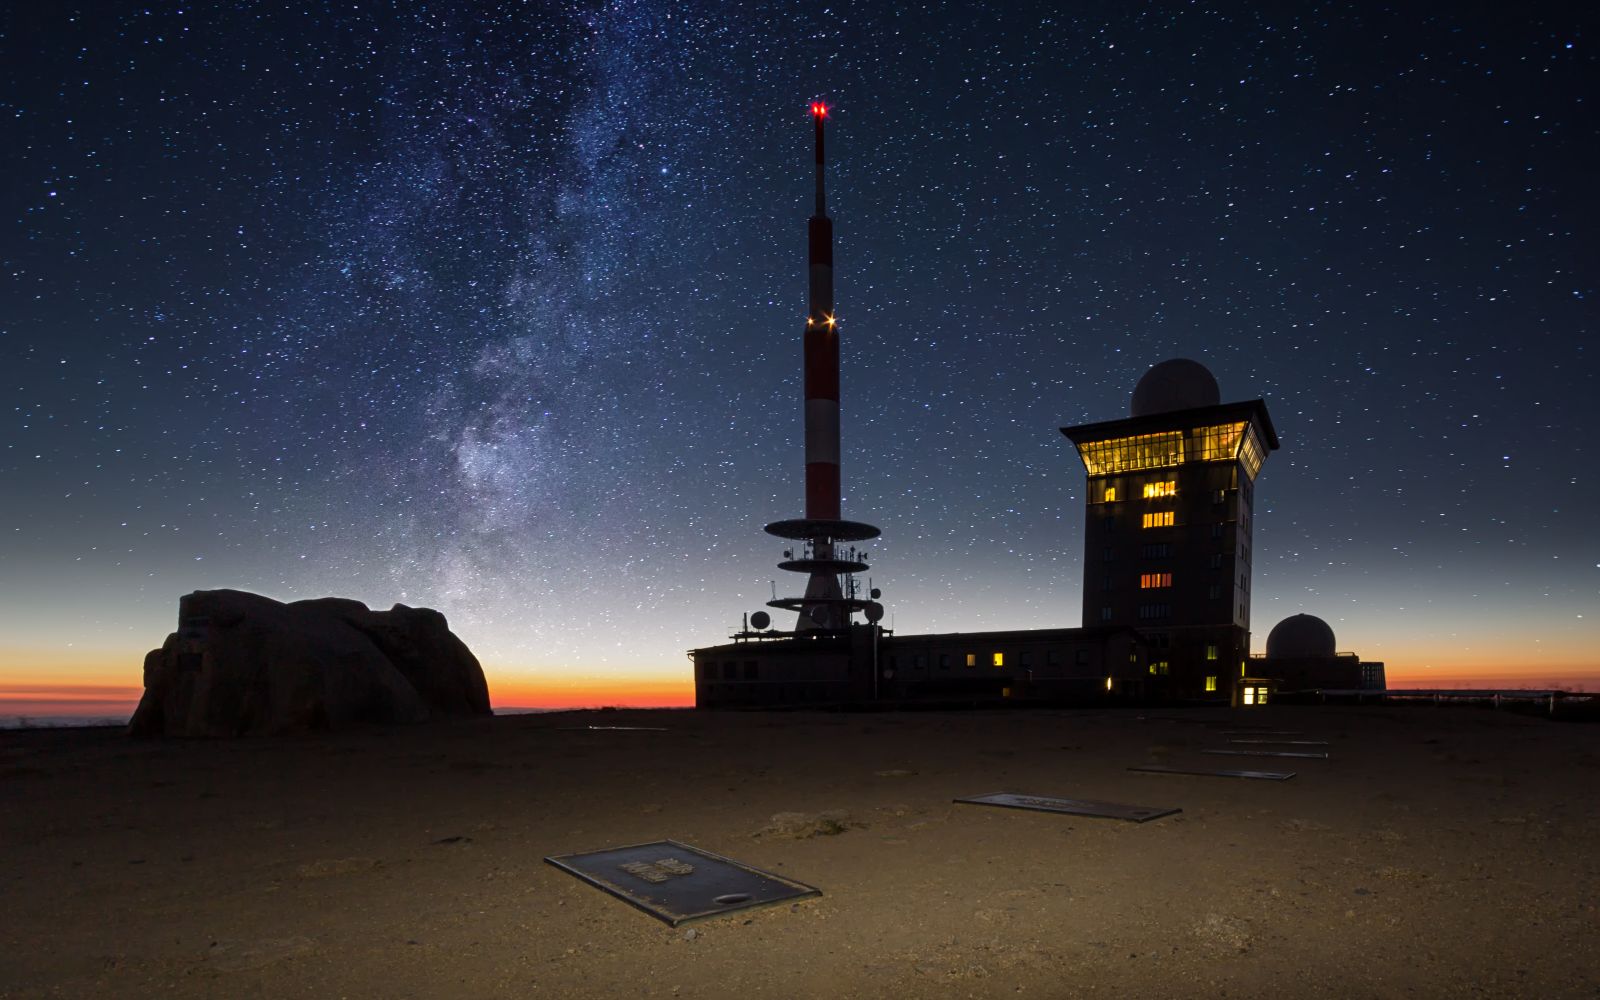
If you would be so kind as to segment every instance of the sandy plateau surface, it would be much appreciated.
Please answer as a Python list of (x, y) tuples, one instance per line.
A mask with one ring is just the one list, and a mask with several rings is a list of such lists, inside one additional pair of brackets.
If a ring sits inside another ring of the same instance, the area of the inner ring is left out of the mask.
[[(112, 730), (0, 732), (0, 997), (34, 997), (968, 997), (1600, 996), (1600, 728), (1470, 708), (1281, 708), (1250, 712), (1210, 710), (844, 714), (603, 711), (495, 718), (481, 722), (230, 742), (135, 742)], [(543, 862), (546, 856), (673, 838), (822, 888), (823, 896), (672, 928)], [(952, 798), (995, 790), (1182, 808), (1182, 813), (1142, 824), (954, 804)], [(1202, 756), (1245, 725), (1329, 740), (1327, 761)], [(1125, 768), (1146, 762), (1297, 770), (1287, 783), (1145, 774)], [(795, 836), (774, 815), (836, 813), (829, 835)], [(589, 728), (658, 725), (666, 731)]]

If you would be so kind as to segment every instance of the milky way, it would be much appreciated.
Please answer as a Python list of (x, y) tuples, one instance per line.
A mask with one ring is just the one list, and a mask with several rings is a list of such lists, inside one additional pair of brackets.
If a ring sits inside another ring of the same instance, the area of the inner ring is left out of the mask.
[(1269, 16), (1241, 6), (1042, 14), (1028, 4), (978, 14), (971, 6), (617, 3), (453, 5), (401, 14), (328, 5), (278, 13), (252, 4), (22, 12), (5, 35), (2, 373), (12, 399), (0, 458), (5, 647), (36, 650), (70, 642), (136, 656), (170, 629), (179, 593), (212, 586), (438, 606), (500, 677), (686, 673), (685, 648), (715, 641), (769, 596), (776, 552), (759, 525), (801, 513), (799, 336), (804, 314), (810, 99), (833, 103), (831, 187), (844, 348), (845, 514), (883, 526), (873, 573), (902, 632), (1078, 624), (1083, 471), (1056, 427), (1125, 415), (1130, 387), (1150, 363), (1181, 354), (1207, 363), (1228, 399), (1266, 397), (1285, 446), (1267, 462), (1258, 493), (1256, 635), (1299, 610), (1333, 621), (1342, 645), (1391, 662), (1391, 675), (1521, 647), (1532, 670), (1600, 640), (1595, 329), (1593, 29), (1558, 4), (1499, 14), (1345, 7)]

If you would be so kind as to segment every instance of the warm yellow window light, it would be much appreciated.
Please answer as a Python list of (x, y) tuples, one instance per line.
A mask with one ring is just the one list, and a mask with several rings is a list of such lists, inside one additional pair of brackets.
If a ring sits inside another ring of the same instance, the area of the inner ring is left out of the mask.
[(992, 655), (992, 665), (996, 667), (1000, 667), (1004, 666), (1004, 656), (1002, 652), (994, 652)]
[(1157, 512), (1145, 513), (1142, 517), (1142, 527), (1146, 528), (1170, 526), (1174, 525), (1174, 511), (1161, 511)]
[(1242, 460), (1253, 479), (1264, 455), (1264, 448), (1254, 438), (1254, 429), (1245, 421), (1087, 442), (1079, 445), (1079, 452), (1091, 476), (1152, 469), (1164, 469), (1188, 463), (1233, 460)]
[(1206, 677), (1205, 688), (1206, 692), (1215, 692), (1217, 688), (1218, 677), (1213, 675)]
[(975, 667), (976, 663), (976, 654), (968, 653), (966, 656), (966, 667)]
[(1205, 649), (1205, 658), (1208, 660), (1217, 660), (1219, 655), (1217, 645), (1207, 645)]
[(1176, 492), (1176, 481), (1146, 483), (1143, 488), (1144, 499), (1174, 496)]
[(1140, 589), (1166, 588), (1172, 586), (1172, 575), (1169, 571), (1159, 573), (1146, 573), (1140, 575)]
[(1117, 498), (1117, 489), (1113, 486), (1109, 486), (1105, 488), (1104, 495), (1104, 502), (1115, 502)]
[(1105, 690), (1109, 692), (1113, 690), (1113, 678), (1109, 676), (1105, 678)]
[(1242, 700), (1244, 705), (1253, 705), (1255, 702), (1255, 687), (1245, 687), (1243, 691), (1243, 696)]

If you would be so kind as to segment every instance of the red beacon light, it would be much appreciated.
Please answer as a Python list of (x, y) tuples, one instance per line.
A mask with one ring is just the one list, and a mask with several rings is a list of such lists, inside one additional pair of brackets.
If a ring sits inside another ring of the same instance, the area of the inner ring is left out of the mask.
[(811, 112), (814, 117), (821, 118), (827, 117), (828, 109), (824, 103), (819, 101), (811, 103)]

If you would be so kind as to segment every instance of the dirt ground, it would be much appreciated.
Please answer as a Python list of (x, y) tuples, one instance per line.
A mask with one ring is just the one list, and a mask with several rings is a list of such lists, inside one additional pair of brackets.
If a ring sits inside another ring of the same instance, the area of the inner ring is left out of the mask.
[[(506, 717), (469, 723), (232, 742), (135, 742), (112, 730), (0, 732), (0, 997), (932, 997), (1201, 997), (1600, 997), (1600, 728), (1474, 708), (1277, 707), (1262, 710), (1066, 711), (885, 714), (598, 712)], [(823, 896), (672, 928), (545, 863), (543, 857), (671, 838), (821, 887)], [(1182, 808), (1182, 813), (1140, 824), (956, 804), (951, 799), (995, 790)], [(1329, 745), (1329, 760), (1201, 756), (1240, 727), (1293, 730)], [(1129, 764), (1295, 769), (1286, 783), (1131, 772)], [(772, 829), (776, 813), (848, 813), (842, 832), (801, 838)]]

